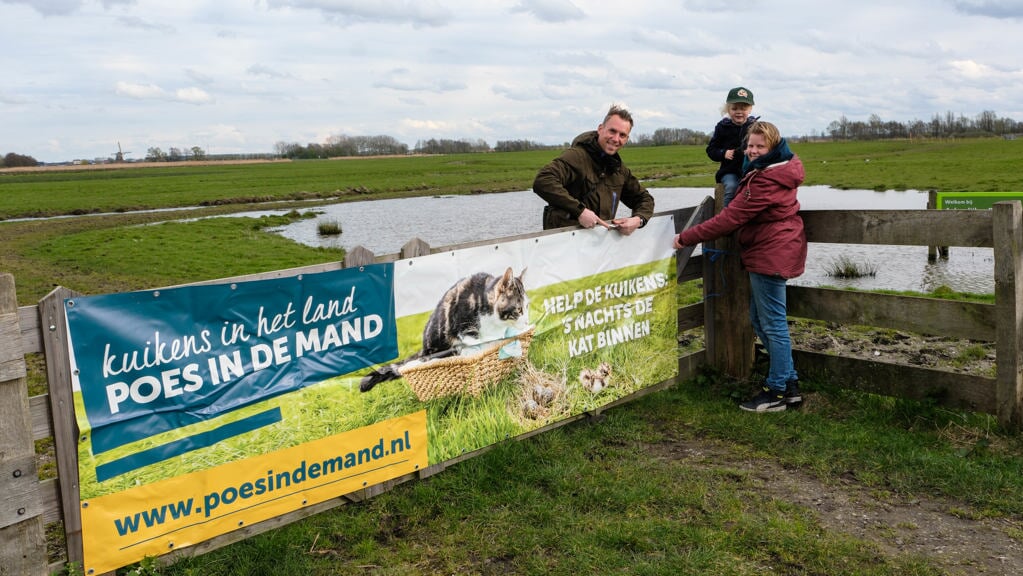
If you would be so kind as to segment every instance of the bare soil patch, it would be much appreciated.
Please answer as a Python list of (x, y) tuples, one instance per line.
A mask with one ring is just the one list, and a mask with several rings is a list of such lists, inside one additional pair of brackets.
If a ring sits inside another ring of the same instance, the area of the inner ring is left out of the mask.
[[(711, 440), (672, 439), (666, 442), (648, 446), (647, 451), (656, 457), (684, 460), (692, 467), (741, 473), (750, 491), (795, 504), (812, 512), (821, 527), (831, 533), (845, 534), (873, 544), (880, 554), (889, 556), (904, 555), (924, 557), (951, 576), (977, 575), (1005, 576), (1023, 574), (1023, 544), (1017, 538), (1023, 531), (1023, 522), (1008, 519), (966, 518), (961, 512), (967, 508), (954, 502), (896, 495), (870, 489), (849, 478), (841, 478), (832, 483), (826, 483), (802, 471), (787, 469), (769, 458), (751, 457), (725, 443)], [(811, 394), (806, 402), (814, 402)]]
[[(827, 483), (805, 472), (789, 469), (765, 457), (751, 457), (724, 443), (704, 439), (696, 440), (680, 439), (650, 447), (652, 451), (687, 461), (691, 466), (742, 471), (749, 480), (750, 489), (773, 498), (790, 502), (812, 511), (822, 527), (830, 532), (846, 534), (873, 544), (885, 555), (908, 554), (926, 558), (950, 575), (1023, 575), (1023, 519), (983, 518), (966, 504), (947, 500), (898, 495), (865, 487), (851, 476)], [(993, 343), (918, 335), (895, 330), (790, 322), (793, 347), (860, 358), (994, 377), (995, 359)], [(808, 394), (805, 407), (812, 406), (814, 395)]]
[(995, 373), (995, 357), (994, 343), (963, 340), (939, 336), (926, 336), (888, 329), (855, 327), (829, 324), (824, 327), (811, 325), (805, 322), (789, 322), (793, 346), (801, 349), (833, 353), (845, 356), (993, 377)]

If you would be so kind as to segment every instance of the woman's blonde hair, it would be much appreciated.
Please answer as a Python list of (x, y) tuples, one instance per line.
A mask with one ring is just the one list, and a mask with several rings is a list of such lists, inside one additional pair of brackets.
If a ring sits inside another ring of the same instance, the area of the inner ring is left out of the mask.
[(755, 121), (749, 128), (747, 132), (747, 139), (749, 134), (758, 134), (764, 137), (765, 142), (772, 151), (781, 141), (781, 136), (777, 127), (772, 123), (765, 121)]

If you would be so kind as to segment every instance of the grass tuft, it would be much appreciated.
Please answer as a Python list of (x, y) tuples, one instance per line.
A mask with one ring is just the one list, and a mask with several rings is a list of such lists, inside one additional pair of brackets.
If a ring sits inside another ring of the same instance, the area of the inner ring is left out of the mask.
[(317, 231), (320, 236), (336, 236), (342, 234), (342, 228), (340, 222), (334, 220), (332, 221), (319, 221), (317, 224)]
[(832, 259), (826, 267), (826, 275), (839, 278), (860, 278), (869, 276), (871, 277), (876, 276), (877, 266), (871, 263), (865, 261), (859, 262), (846, 255), (841, 255)]

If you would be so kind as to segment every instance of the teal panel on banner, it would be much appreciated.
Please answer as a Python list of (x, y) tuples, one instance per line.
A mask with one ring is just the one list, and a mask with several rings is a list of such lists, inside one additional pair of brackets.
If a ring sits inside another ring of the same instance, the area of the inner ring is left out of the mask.
[(376, 264), (356, 268), (276, 279), (73, 298), (65, 301), (73, 362), (91, 434), (92, 450), (97, 454), (161, 433), (218, 417), (240, 408), (396, 357), (398, 352), (394, 313), (393, 264)]
[(95, 471), (97, 480), (101, 482), (121, 474), (195, 450), (211, 446), (219, 442), (281, 421), (282, 415), (279, 407), (277, 407), (219, 427), (209, 431), (203, 432), (132, 454), (98, 466)]

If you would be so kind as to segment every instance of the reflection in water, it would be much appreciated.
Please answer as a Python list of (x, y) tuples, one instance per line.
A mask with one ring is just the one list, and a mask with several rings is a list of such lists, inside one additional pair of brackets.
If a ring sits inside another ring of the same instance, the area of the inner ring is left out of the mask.
[[(829, 286), (867, 290), (885, 289), (930, 292), (942, 286), (961, 292), (994, 293), (994, 271), (993, 252), (990, 248), (956, 247), (949, 248), (949, 257), (927, 262), (927, 247), (907, 246), (887, 246), (848, 244), (822, 244), (810, 243), (807, 264), (805, 274), (791, 283), (798, 285), (809, 286)], [(862, 265), (862, 269), (873, 269), (876, 275), (859, 278), (838, 278), (827, 275), (831, 268), (830, 264), (840, 257)]]
[[(314, 208), (324, 213), (316, 219), (299, 221), (278, 230), (283, 236), (308, 245), (350, 248), (361, 246), (377, 254), (395, 254), (409, 239), (418, 238), (433, 246), (445, 246), (474, 241), (506, 237), (541, 230), (540, 216), (544, 203), (530, 191), (495, 194), (425, 197), (335, 204)], [(806, 274), (791, 282), (798, 285), (848, 287), (867, 290), (884, 289), (929, 292), (942, 285), (963, 292), (994, 293), (992, 249), (952, 247), (948, 258), (928, 263), (926, 247), (821, 244), (810, 243)], [(823, 186), (803, 186), (798, 193), (803, 210), (842, 209), (922, 209), (926, 207), (927, 193), (915, 191), (894, 191), (838, 190)], [(704, 188), (651, 188), (659, 212), (696, 205), (714, 191)], [(874, 268), (877, 275), (863, 278), (844, 279), (828, 276), (829, 264), (839, 257)], [(342, 236), (321, 238), (317, 232), (318, 221), (338, 222), (343, 230)], [(620, 215), (628, 214), (627, 208), (621, 208)], [(670, 238), (650, 240), (670, 242)]]

